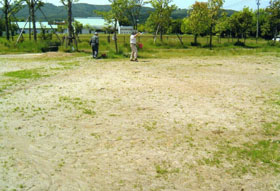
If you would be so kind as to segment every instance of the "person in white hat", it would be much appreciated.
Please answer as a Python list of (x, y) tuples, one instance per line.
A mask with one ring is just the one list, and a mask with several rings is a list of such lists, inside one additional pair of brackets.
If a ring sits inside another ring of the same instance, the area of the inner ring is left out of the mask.
[(90, 41), (90, 44), (92, 48), (92, 54), (93, 58), (98, 58), (99, 41), (98, 33), (96, 32), (95, 32)]
[(132, 32), (131, 36), (130, 37), (130, 42), (131, 52), (132, 50), (131, 54), (130, 61), (136, 61), (136, 62), (138, 61), (137, 56), (138, 56), (137, 53), (138, 53), (136, 43), (136, 37), (140, 35), (141, 33)]

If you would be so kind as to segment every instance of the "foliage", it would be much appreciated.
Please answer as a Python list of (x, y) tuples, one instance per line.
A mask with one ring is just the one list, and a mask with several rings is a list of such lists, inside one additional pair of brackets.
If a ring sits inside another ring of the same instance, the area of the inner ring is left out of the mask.
[(171, 22), (171, 14), (176, 8), (176, 6), (175, 5), (171, 5), (169, 4), (173, 1), (171, 0), (150, 0), (149, 2), (155, 10), (150, 15), (146, 23), (146, 26), (154, 31), (155, 31), (155, 36), (157, 36), (158, 32), (160, 32), (161, 42), (162, 40), (162, 36), (167, 30)]
[(4, 30), (5, 32), (5, 27), (4, 20), (0, 18), (0, 36), (2, 36), (3, 32)]
[(67, 15), (68, 19), (67, 17), (68, 27), (68, 36), (69, 42), (67, 43), (71, 44), (72, 42), (72, 40), (74, 32), (72, 24), (72, 5), (74, 2), (78, 2), (80, 0), (60, 0), (61, 3), (66, 7), (68, 12)]
[(115, 50), (117, 54), (119, 52), (117, 40), (117, 26), (118, 26), (120, 22), (126, 22), (128, 19), (126, 14), (127, 2), (126, 0), (109, 0), (109, 1), (111, 4), (111, 10), (108, 12), (102, 12), (98, 14), (100, 14), (104, 17), (107, 22), (108, 23), (112, 23), (114, 27), (113, 29), (114, 33)]
[(40, 35), (39, 33), (39, 38), (42, 40), (52, 40), (52, 33), (48, 33), (48, 32), (45, 26), (42, 25), (42, 23), (40, 23), (41, 27), (40, 25), (41, 31)]
[(138, 24), (140, 16), (140, 12), (142, 8), (142, 7), (145, 3), (144, 0), (127, 0), (123, 3), (125, 3), (125, 9), (126, 17), (127, 17), (130, 24), (132, 25), (135, 30), (137, 30), (138, 26)]
[[(270, 0), (270, 4), (268, 8), (267, 7), (268, 16), (268, 20), (270, 28), (271, 33), (273, 34), (274, 38), (278, 35), (278, 33), (280, 30), (280, 0)], [(275, 43), (275, 40), (274, 41)]]
[(76, 35), (81, 34), (82, 33), (83, 25), (83, 24), (77, 21), (74, 21), (73, 24), (74, 30)]
[(188, 27), (191, 32), (194, 36), (194, 43), (197, 44), (197, 37), (203, 33), (205, 33), (209, 28), (209, 22), (208, 13), (209, 15), (208, 7), (207, 3), (201, 2), (196, 2), (196, 3), (192, 5), (192, 8), (191, 13), (189, 18), (187, 27)]
[(10, 26), (11, 16), (12, 16), (18, 12), (22, 7), (22, 0), (0, 0), (0, 4), (4, 5), (3, 6), (2, 10), (4, 15), (5, 26), (6, 34), (6, 39), (9, 40), (10, 38)]
[(242, 36), (244, 39), (245, 40), (248, 34), (251, 30), (253, 21), (253, 12), (246, 7), (240, 12), (238, 12), (232, 15), (230, 19), (230, 22), (231, 30), (235, 32), (239, 40)]
[(88, 25), (83, 26), (84, 28), (89, 30), (89, 33), (92, 33), (95, 29), (95, 28), (87, 24)]
[(57, 30), (58, 32), (62, 33), (67, 29), (67, 25), (58, 25)]
[(169, 27), (167, 31), (168, 34), (182, 34), (181, 30), (181, 26), (183, 21), (182, 19), (172, 19)]
[(228, 17), (226, 13), (224, 13), (223, 12), (222, 17), (219, 18), (215, 27), (215, 30), (216, 34), (220, 35), (219, 36), (223, 37), (227, 34), (228, 36), (230, 32), (230, 25), (229, 21), (230, 17)]
[(221, 7), (223, 6), (224, 0), (208, 0), (208, 8), (209, 12), (208, 17), (209, 15), (210, 34), (210, 43), (209, 45), (211, 50), (212, 48), (212, 42), (213, 30), (218, 20)]

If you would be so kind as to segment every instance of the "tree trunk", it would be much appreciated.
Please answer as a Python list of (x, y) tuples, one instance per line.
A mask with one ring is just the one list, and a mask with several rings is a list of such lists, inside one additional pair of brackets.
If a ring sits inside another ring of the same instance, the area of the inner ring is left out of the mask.
[(182, 46), (184, 47), (184, 45), (182, 39), (178, 34), (179, 33), (176, 34)]
[(212, 50), (212, 41), (213, 33), (212, 32), (213, 28), (213, 24), (211, 24), (210, 29), (210, 40), (209, 47), (210, 45), (210, 50)]
[(33, 26), (33, 37), (34, 41), (37, 41), (37, 34), (36, 27), (35, 12), (35, 7), (34, 0), (31, 0), (31, 14)]
[(157, 28), (154, 38), (154, 44), (155, 44), (157, 36), (160, 26), (160, 23), (157, 27)]
[(6, 39), (9, 40), (10, 39), (9, 30), (9, 26), (8, 11), (9, 5), (8, 4), (8, 0), (5, 0), (4, 3), (4, 11), (5, 23), (6, 35)]
[(160, 29), (160, 39), (162, 43), (163, 41), (163, 35), (162, 26)]
[(194, 44), (197, 45), (197, 41), (198, 35), (196, 33), (194, 36)]
[(68, 5), (67, 3), (68, 7), (68, 43), (69, 45), (72, 44), (73, 34), (72, 19), (72, 1), (70, 0), (68, 0)]
[(30, 4), (28, 5), (29, 9), (29, 20), (28, 18), (29, 26), (29, 41), (31, 41), (31, 32), (32, 34), (31, 27), (31, 9)]
[(274, 34), (274, 44), (276, 44), (276, 40), (278, 32), (276, 27)]
[(117, 21), (115, 18), (115, 24), (114, 29), (115, 27), (114, 33), (114, 37), (115, 47), (116, 53), (120, 52), (118, 50), (117, 37)]

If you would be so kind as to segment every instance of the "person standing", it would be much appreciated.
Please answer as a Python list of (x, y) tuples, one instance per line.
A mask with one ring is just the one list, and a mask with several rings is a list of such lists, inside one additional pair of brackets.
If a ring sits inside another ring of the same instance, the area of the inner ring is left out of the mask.
[(130, 61), (134, 61), (138, 62), (137, 55), (138, 51), (137, 53), (136, 39), (138, 35), (139, 37), (140, 33), (138, 32), (139, 33), (133, 32), (132, 33), (130, 37), (130, 41), (131, 53)]
[(92, 52), (93, 58), (97, 58), (98, 56), (99, 43), (99, 39), (98, 34), (99, 33), (95, 32), (90, 41), (90, 44), (92, 48)]

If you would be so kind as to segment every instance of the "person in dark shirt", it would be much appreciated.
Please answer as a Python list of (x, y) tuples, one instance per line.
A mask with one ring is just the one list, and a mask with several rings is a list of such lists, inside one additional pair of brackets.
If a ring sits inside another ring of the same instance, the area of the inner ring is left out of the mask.
[(99, 41), (98, 33), (96, 32), (95, 32), (90, 41), (90, 44), (92, 48), (92, 54), (93, 58), (97, 58), (98, 56)]

